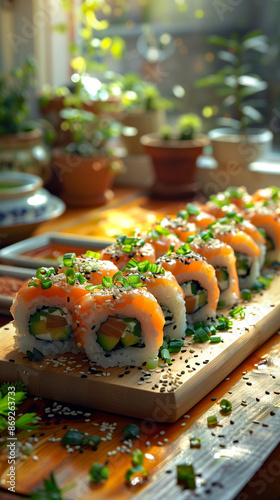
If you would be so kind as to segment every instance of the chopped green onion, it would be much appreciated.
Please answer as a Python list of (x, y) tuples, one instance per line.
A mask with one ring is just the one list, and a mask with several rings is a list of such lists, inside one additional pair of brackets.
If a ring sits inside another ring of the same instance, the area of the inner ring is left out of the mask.
[(48, 272), (48, 268), (44, 267), (41, 267), (37, 269), (36, 274), (36, 278), (40, 279), (43, 278), (47, 277), (49, 276)]
[(196, 237), (196, 235), (192, 235), (187, 238), (187, 243), (189, 243), (193, 242)]
[(140, 435), (140, 429), (136, 424), (130, 423), (123, 429), (123, 432), (126, 439), (135, 439), (139, 437)]
[(113, 286), (113, 281), (111, 277), (109, 276), (103, 276), (102, 280), (102, 284), (105, 288), (109, 288)]
[(180, 210), (179, 212), (178, 210), (177, 217), (183, 218), (181, 219), (187, 220), (189, 216), (189, 214), (187, 210)]
[(77, 430), (68, 430), (63, 437), (61, 442), (62, 442), (63, 445), (78, 445), (80, 444), (83, 437), (84, 437), (84, 433)]
[(149, 271), (156, 274), (165, 274), (165, 270), (162, 267), (148, 261), (145, 261), (137, 263), (137, 268), (138, 266), (139, 271), (144, 273)]
[(118, 285), (117, 284), (127, 287), (128, 285), (128, 281), (123, 275), (121, 271), (117, 271), (113, 276), (112, 280), (114, 285)]
[(127, 278), (129, 285), (135, 288), (136, 287), (140, 287), (144, 286), (139, 275), (129, 275)]
[(63, 264), (65, 267), (69, 267), (73, 265), (73, 262), (76, 258), (76, 254), (74, 253), (65, 253), (63, 257)]
[(215, 426), (217, 425), (218, 421), (216, 416), (215, 415), (207, 417), (207, 421), (208, 427)]
[(252, 290), (255, 291), (259, 291), (263, 289), (264, 287), (265, 286), (261, 283), (257, 282), (253, 285)]
[[(133, 258), (131, 259), (130, 259), (128, 263), (126, 265), (122, 270), (123, 272), (130, 269), (137, 267), (138, 267), (138, 262)], [(145, 261), (141, 264), (144, 264), (144, 262), (148, 262), (149, 261)]]
[(77, 278), (80, 284), (85, 284), (83, 283), (87, 282), (87, 280), (80, 272), (76, 272), (75, 274), (76, 280)]
[(253, 208), (254, 206), (254, 205), (251, 201), (250, 203), (246, 203), (245, 205), (245, 209)]
[(242, 191), (238, 191), (238, 188), (230, 187), (228, 187), (224, 193), (225, 197), (228, 198), (236, 198), (241, 199), (243, 197), (243, 193)]
[(131, 458), (132, 460), (133, 466), (141, 465), (143, 464), (144, 458), (143, 454), (141, 450), (137, 448), (138, 449), (133, 450), (131, 454)]
[(99, 482), (107, 480), (109, 476), (109, 471), (108, 467), (104, 466), (104, 465), (99, 463), (94, 463), (90, 469), (90, 473), (89, 471), (90, 478), (94, 483), (98, 484)]
[(92, 291), (96, 288), (95, 285), (91, 284), (88, 285), (84, 288), (88, 291)]
[(190, 489), (195, 489), (196, 487), (195, 479), (195, 475), (192, 464), (180, 464), (178, 465), (177, 466), (177, 480), (179, 483), (183, 483)]
[(230, 319), (223, 316), (220, 316), (218, 319), (218, 324), (216, 324), (216, 329), (220, 331), (227, 330), (232, 327), (233, 323)]
[(39, 281), (35, 281), (31, 280), (30, 282), (29, 280), (28, 287), (38, 287), (39, 285)]
[(200, 448), (201, 446), (201, 440), (199, 438), (193, 437), (195, 438), (190, 438), (190, 447), (193, 448)]
[(240, 306), (237, 306), (229, 312), (229, 315), (234, 318), (242, 318), (242, 320), (245, 316), (245, 314), (244, 307)]
[(145, 480), (147, 478), (149, 474), (147, 470), (145, 469), (143, 465), (136, 465), (128, 470), (126, 473), (125, 478), (126, 476), (126, 481), (131, 484), (132, 482), (132, 476), (138, 475), (141, 474)]
[(258, 278), (258, 282), (264, 286), (266, 288), (267, 288), (271, 285), (271, 281), (274, 279), (272, 278), (261, 276)]
[(218, 308), (224, 308), (226, 306), (226, 302), (222, 300), (219, 300), (218, 304)]
[(164, 360), (167, 364), (171, 364), (171, 362), (170, 353), (168, 349), (164, 348), (160, 350), (160, 355), (162, 360)]
[(76, 280), (76, 274), (74, 268), (69, 268), (65, 270), (65, 274), (67, 279), (67, 283), (73, 286), (75, 284)]
[(261, 228), (258, 228), (258, 231), (261, 235), (261, 237), (262, 235), (265, 240), (267, 236), (266, 230), (265, 232), (265, 229)]
[(163, 341), (167, 343), (169, 346), (170, 340), (170, 336), (166, 335), (163, 337)]
[(213, 202), (218, 206), (221, 208), (224, 206), (228, 206), (230, 204), (230, 200), (228, 199), (221, 200), (219, 199), (214, 195), (210, 195), (209, 200)]
[(101, 254), (99, 252), (95, 252), (90, 250), (87, 250), (85, 255), (88, 257), (91, 257), (96, 259), (100, 259)]
[(204, 343), (208, 341), (210, 337), (209, 336), (206, 331), (202, 328), (198, 328), (195, 332), (193, 336), (193, 338), (194, 342), (199, 343)]
[(54, 284), (53, 283), (50, 277), (45, 277), (40, 280), (40, 282), (42, 289), (47, 289), (52, 288), (50, 287)]
[(201, 321), (199, 322), (198, 322), (193, 325), (195, 331), (196, 330), (200, 328), (203, 328), (204, 327), (204, 323)]
[(157, 241), (159, 238), (159, 233), (152, 229), (149, 229), (147, 233), (147, 236), (155, 241)]
[(148, 358), (147, 362), (146, 363), (146, 369), (149, 370), (154, 370), (158, 365), (159, 357), (154, 357), (156, 358)]
[(185, 334), (186, 336), (190, 336), (194, 334), (194, 329), (193, 325), (188, 325), (186, 329)]
[(30, 361), (35, 362), (39, 361), (42, 362), (44, 358), (44, 357), (43, 353), (34, 347), (33, 346), (33, 351), (27, 350), (26, 353), (27, 356)]
[(207, 242), (209, 239), (214, 238), (214, 236), (211, 230), (207, 229), (209, 230), (202, 231), (199, 235), (203, 240), (203, 241)]
[(241, 298), (246, 301), (248, 301), (252, 299), (252, 294), (251, 290), (247, 289), (243, 289), (241, 292)]
[(186, 205), (186, 209), (190, 216), (191, 215), (199, 215), (200, 213), (200, 208), (195, 205), (191, 203), (189, 203)]
[(226, 399), (222, 399), (220, 402), (221, 411), (225, 413), (227, 413), (231, 412), (232, 406), (232, 404)]
[(175, 244), (174, 243), (170, 245), (168, 251), (166, 253), (167, 256), (169, 256), (173, 253), (175, 248)]
[(177, 249), (176, 253), (181, 255), (185, 255), (191, 252), (191, 249), (189, 244), (187, 243), (183, 244), (185, 245), (180, 246), (178, 250)]
[(220, 343), (221, 341), (221, 337), (219, 336), (212, 335), (210, 338), (210, 343)]
[(237, 223), (243, 222), (243, 220), (244, 220), (242, 215), (238, 214), (235, 212), (227, 212), (225, 216), (228, 219), (232, 219)]
[(176, 353), (180, 351), (184, 343), (184, 341), (180, 339), (173, 339), (175, 340), (171, 340), (169, 345), (168, 349), (170, 353)]
[(158, 224), (155, 229), (156, 232), (160, 235), (166, 236), (171, 234), (171, 232), (167, 229), (159, 224)]
[(97, 450), (97, 448), (101, 441), (101, 439), (99, 436), (93, 435), (84, 435), (81, 441), (81, 445), (83, 446), (85, 445), (89, 445), (93, 447), (93, 450)]

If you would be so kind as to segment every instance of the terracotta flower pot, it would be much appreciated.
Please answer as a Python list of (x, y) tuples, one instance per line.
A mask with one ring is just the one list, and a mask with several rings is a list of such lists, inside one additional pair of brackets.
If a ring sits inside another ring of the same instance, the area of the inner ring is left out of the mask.
[(45, 184), (48, 182), (52, 175), (51, 164), (51, 156), (49, 150), (44, 143), (43, 135), (40, 129), (35, 129), (28, 132), (22, 132), (15, 134), (0, 135), (0, 172), (21, 172), (36, 175), (42, 178)]
[(162, 126), (165, 122), (165, 111), (160, 109), (159, 110), (147, 111), (124, 112), (120, 120), (123, 125), (129, 127), (134, 127), (138, 131), (136, 135), (130, 136), (122, 135), (122, 142), (124, 146), (129, 154), (144, 154), (144, 150), (142, 145), (140, 141), (141, 136), (157, 132)]
[(196, 173), (197, 169), (196, 164), (197, 159), (202, 153), (205, 146), (209, 144), (209, 140), (207, 136), (203, 135), (198, 135), (194, 140), (163, 140), (156, 134), (148, 134), (141, 137), (141, 142), (146, 153), (150, 155), (155, 176), (155, 181), (150, 193), (154, 196), (164, 198), (179, 198), (189, 195), (197, 190), (196, 177)]
[(117, 158), (113, 159), (105, 156), (95, 157), (85, 157), (65, 152), (56, 148), (53, 153), (54, 167), (62, 187), (61, 197), (69, 206), (94, 206), (103, 204), (113, 197), (113, 193), (109, 190), (112, 186), (114, 177), (114, 172), (112, 168), (112, 162), (121, 163)]

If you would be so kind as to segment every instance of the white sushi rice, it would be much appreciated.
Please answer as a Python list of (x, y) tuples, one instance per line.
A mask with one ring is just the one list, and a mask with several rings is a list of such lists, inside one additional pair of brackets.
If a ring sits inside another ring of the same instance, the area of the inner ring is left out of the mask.
[(165, 286), (159, 285), (151, 291), (154, 295), (161, 306), (164, 306), (169, 309), (173, 317), (173, 322), (170, 324), (164, 326), (164, 335), (168, 335), (172, 339), (176, 339), (180, 338), (185, 337), (185, 332), (187, 327), (185, 303), (184, 299), (183, 294), (176, 293), (176, 289), (173, 287), (168, 285), (167, 281)]
[(34, 347), (44, 355), (50, 355), (63, 354), (67, 352), (78, 353), (79, 349), (75, 345), (73, 334), (64, 341), (53, 341), (39, 340), (29, 332), (29, 326), (30, 316), (44, 307), (54, 307), (61, 308), (66, 313), (65, 317), (69, 325), (73, 326), (72, 314), (65, 306), (65, 299), (56, 296), (49, 298), (42, 296), (38, 296), (37, 298), (27, 304), (27, 303), (16, 298), (13, 304), (12, 308), (16, 333), (14, 337), (14, 347), (18, 348), (19, 352), (25, 353), (29, 350), (32, 351)]

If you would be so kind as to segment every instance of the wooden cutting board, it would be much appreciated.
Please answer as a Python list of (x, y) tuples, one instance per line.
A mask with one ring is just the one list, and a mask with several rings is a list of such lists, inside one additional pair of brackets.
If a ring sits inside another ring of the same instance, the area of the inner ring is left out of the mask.
[[(246, 306), (246, 315), (244, 320), (234, 320), (233, 328), (226, 332), (221, 332), (222, 342), (218, 344), (205, 343), (201, 344), (193, 343), (191, 338), (187, 337), (181, 352), (173, 355), (174, 360), (171, 366), (161, 364), (154, 372), (146, 372), (144, 367), (140, 369), (136, 367), (114, 368), (103, 369), (96, 367), (93, 374), (89, 372), (90, 366), (85, 356), (71, 354), (45, 358), (43, 362), (30, 362), (26, 356), (13, 349), (13, 337), (16, 332), (12, 322), (1, 328), (0, 382), (22, 380), (28, 387), (29, 393), (37, 396), (134, 417), (162, 422), (174, 422), (190, 409), (219, 383), (237, 366), (258, 347), (280, 328), (280, 275), (273, 280), (269, 289), (257, 295)], [(224, 315), (228, 312), (223, 310)]]

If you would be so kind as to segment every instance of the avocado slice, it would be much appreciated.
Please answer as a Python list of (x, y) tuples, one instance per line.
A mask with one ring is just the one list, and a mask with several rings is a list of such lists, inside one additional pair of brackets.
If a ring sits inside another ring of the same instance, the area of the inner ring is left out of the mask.
[(97, 340), (101, 347), (108, 352), (112, 351), (113, 348), (118, 344), (119, 340), (119, 338), (101, 333), (97, 333)]
[(130, 318), (123, 318), (109, 317), (100, 327), (97, 333), (97, 340), (103, 349), (108, 352), (112, 351), (117, 344), (120, 343), (120, 347), (128, 347), (135, 344), (138, 344), (141, 336), (141, 327), (140, 323), (136, 319)]
[(50, 308), (44, 308), (36, 312), (30, 316), (29, 326), (29, 330), (30, 334), (35, 336), (37, 340), (54, 341), (64, 341), (68, 339), (72, 332), (72, 325), (67, 324), (66, 313), (61, 309), (52, 307)]
[(198, 293), (198, 308), (200, 308), (206, 304), (207, 302), (207, 292), (204, 290), (199, 290)]
[(217, 268), (216, 271), (216, 277), (218, 281), (218, 285), (221, 291), (223, 291), (227, 289), (228, 288), (228, 284), (229, 276), (227, 271), (226, 268), (222, 267), (223, 268)]

